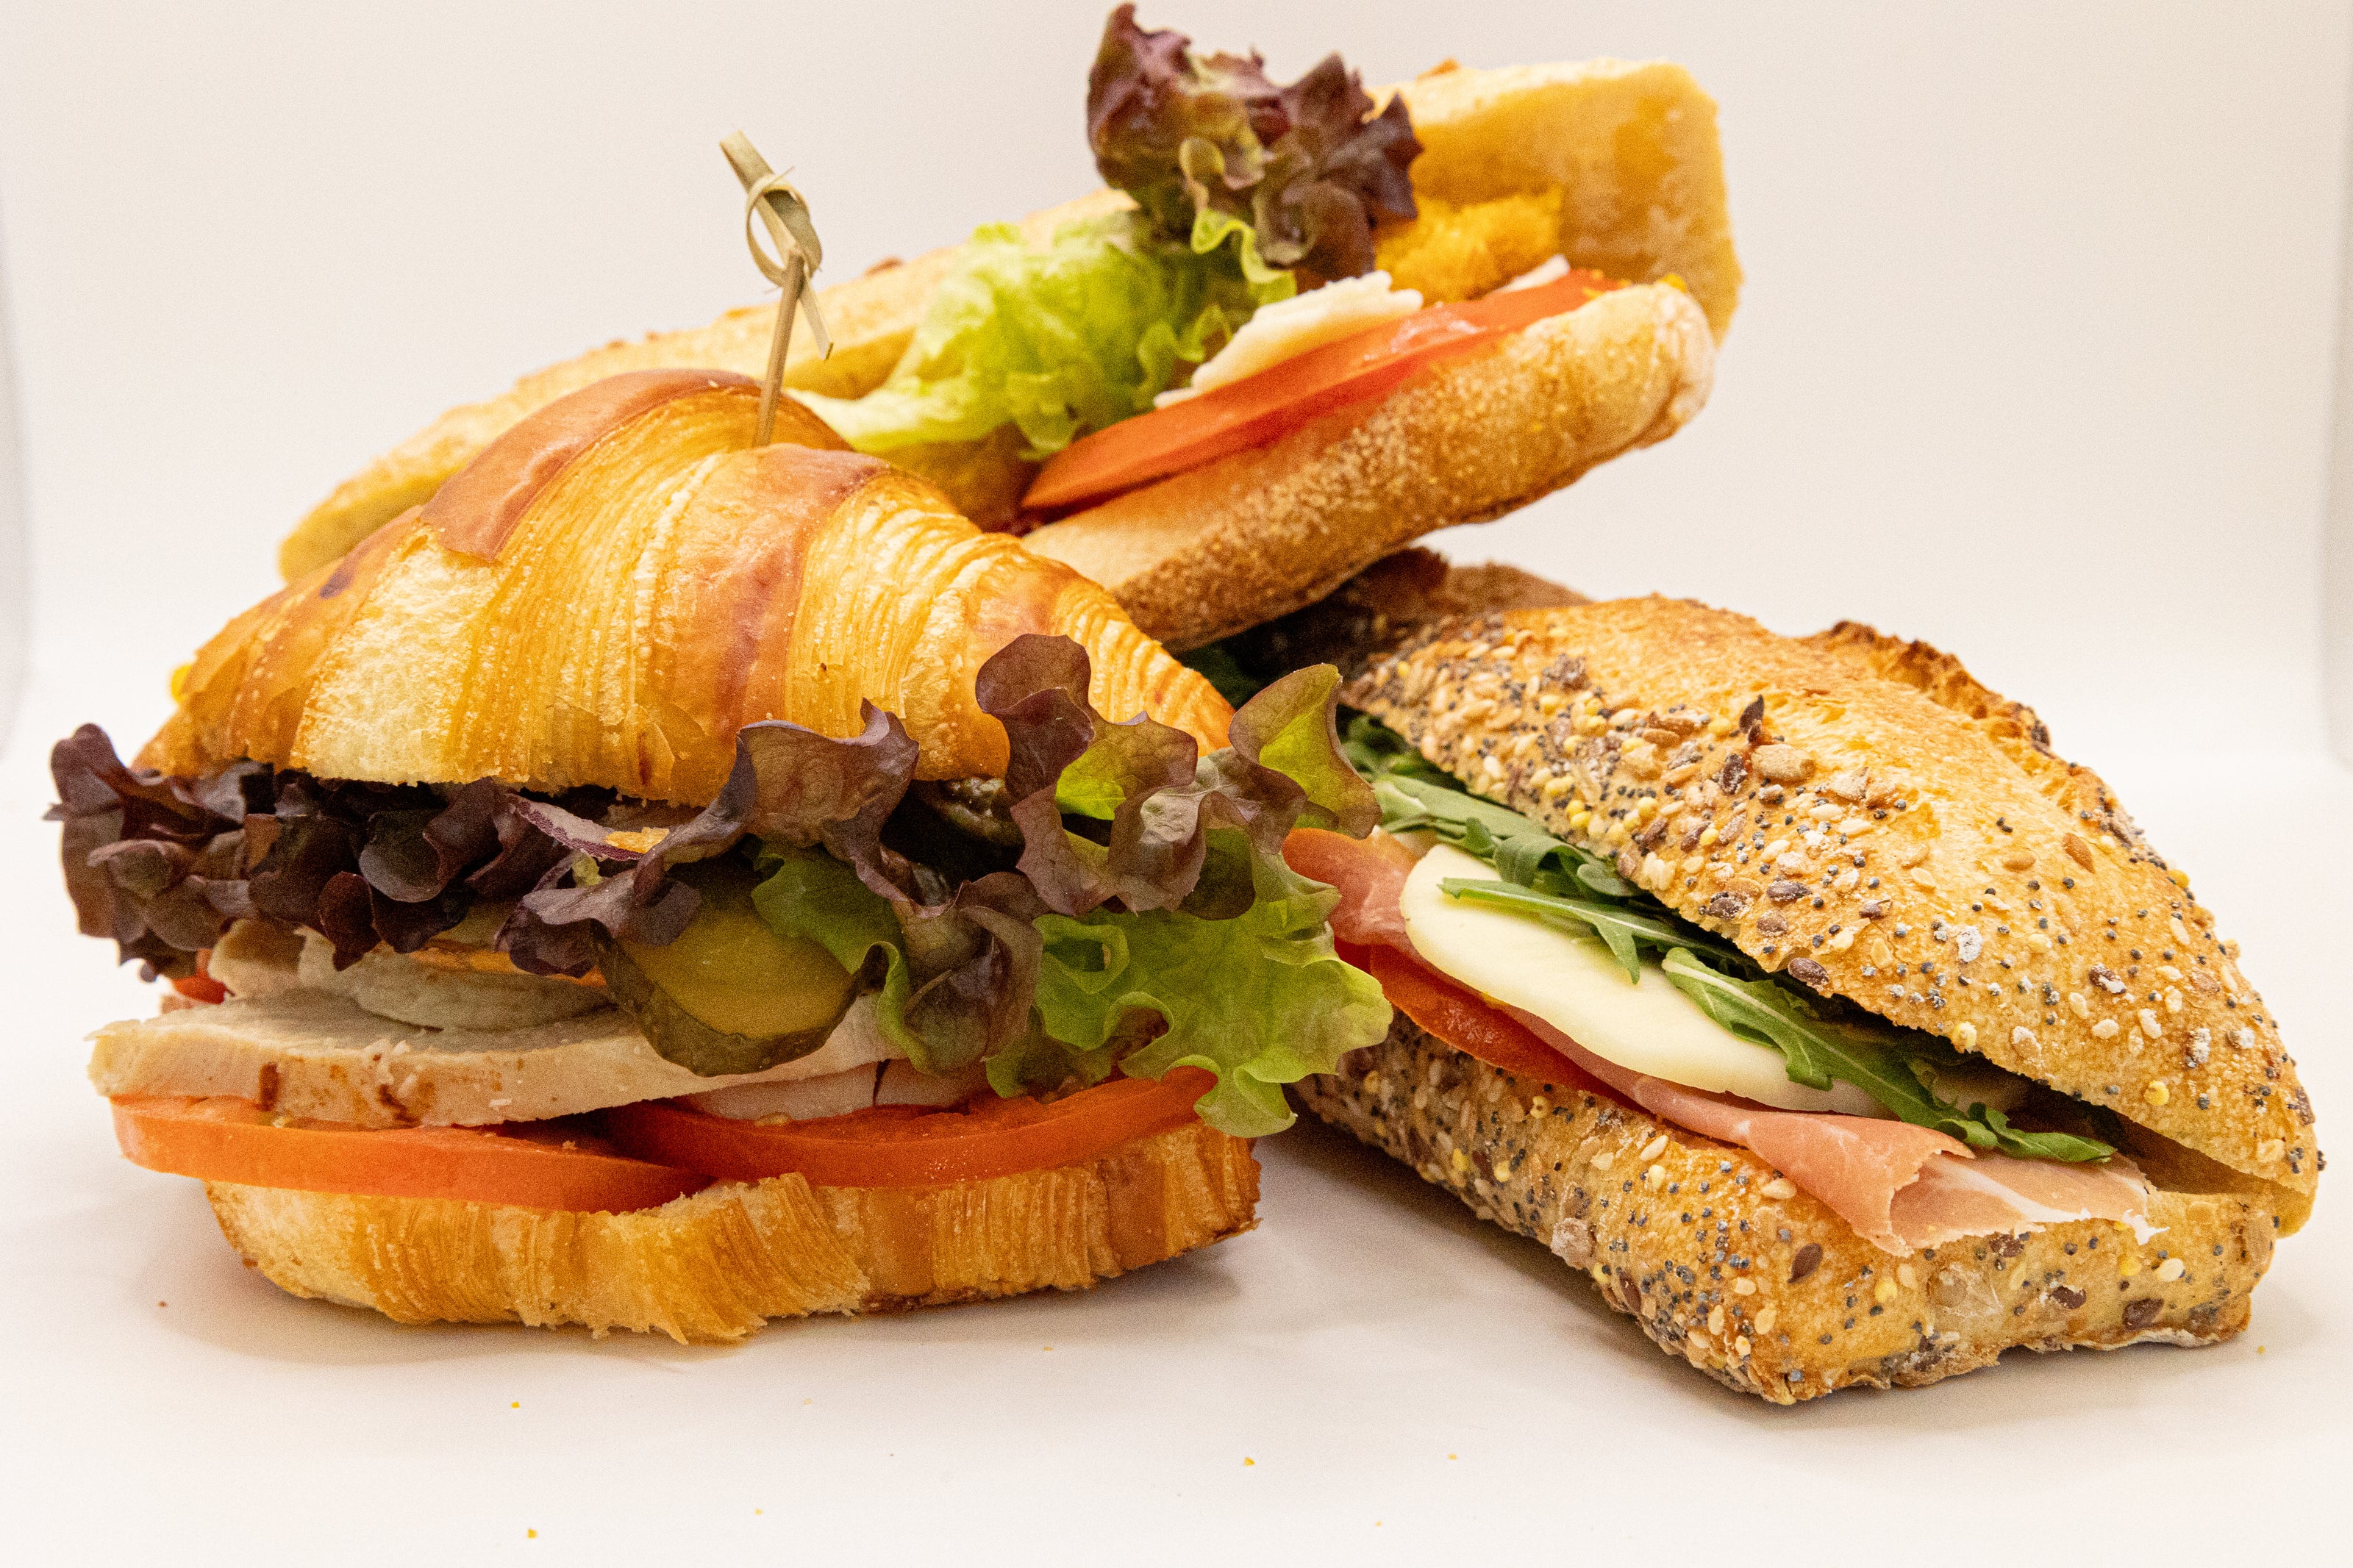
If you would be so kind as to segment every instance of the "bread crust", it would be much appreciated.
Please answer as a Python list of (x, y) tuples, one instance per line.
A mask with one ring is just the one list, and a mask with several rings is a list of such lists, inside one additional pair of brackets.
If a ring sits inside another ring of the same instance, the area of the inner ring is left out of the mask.
[(2151, 1240), (2106, 1221), (2069, 1222), (2019, 1236), (1974, 1237), (1893, 1260), (1807, 1194), (1767, 1194), (1779, 1173), (1744, 1149), (1715, 1143), (1608, 1098), (1525, 1080), (1456, 1051), (1399, 1015), (1384, 1044), (1346, 1058), (1339, 1073), (1306, 1079), (1293, 1090), (1313, 1113), (1401, 1161), (1499, 1226), (1537, 1241), (1593, 1281), (1612, 1310), (1632, 1316), (1653, 1342), (1731, 1388), (1786, 1405), (1849, 1386), (1919, 1386), (1992, 1363), (2006, 1350), (2113, 1349), (2142, 1342), (2209, 1345), (2241, 1332), (2282, 1223), (2278, 1188), (2197, 1162), (2185, 1171), (2152, 1164)]
[(772, 1318), (882, 1312), (1052, 1289), (1075, 1290), (1243, 1232), (1254, 1226), (1259, 1171), (1249, 1143), (1198, 1123), (1136, 1140), (1082, 1164), (929, 1188), (814, 1188), (800, 1175), (715, 1185), (654, 1209), (621, 1214), (556, 1213), (447, 1200), (355, 1196), (212, 1183), (206, 1187), (224, 1235), (251, 1266), (289, 1293), (375, 1310), (401, 1323), (505, 1321), (665, 1333), (681, 1342), (737, 1341)]
[(1570, 840), (1595, 847), (1685, 919), (1730, 938), (1760, 963), (1978, 1054), (2277, 1187), (2284, 1230), (2303, 1223), (2322, 1165), (2310, 1104), (2268, 1009), (2237, 967), (2237, 952), (2093, 775), (2055, 757), (2032, 714), (1988, 692), (1945, 656), (1850, 626), (1811, 646), (1776, 636), (1747, 618), (1688, 602), (1646, 598), (1437, 622), (1348, 684), (1343, 696), (1406, 734), (1428, 759)]
[(1136, 490), (1026, 535), (1029, 547), (1103, 584), (1150, 634), (1182, 651), (1314, 603), (1374, 561), (1435, 529), (1497, 518), (1571, 482), (1598, 463), (1670, 436), (1703, 407), (1713, 380), (1714, 342), (1698, 304), (1675, 288), (1651, 284), (1615, 291), (1506, 338), (1496, 349), (1438, 364), (1379, 401), (1333, 411), (1266, 448), (1243, 452)]

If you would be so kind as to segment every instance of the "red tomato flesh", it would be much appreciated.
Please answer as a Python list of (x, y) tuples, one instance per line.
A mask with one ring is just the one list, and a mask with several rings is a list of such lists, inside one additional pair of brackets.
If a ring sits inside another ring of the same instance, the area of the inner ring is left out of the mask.
[(1023, 500), (1025, 511), (1046, 512), (1069, 510), (1243, 450), (1268, 446), (1331, 409), (1380, 397), (1424, 367), (1493, 343), (1543, 319), (1575, 310), (1600, 294), (1625, 286), (1597, 273), (1577, 268), (1552, 283), (1488, 295), (1475, 301), (1430, 307), (1325, 344), (1228, 384), (1115, 424), (1074, 442), (1048, 462)]
[(1030, 1097), (982, 1100), (959, 1111), (929, 1111), (911, 1107), (885, 1107), (807, 1121), (768, 1123), (726, 1120), (673, 1101), (640, 1102), (604, 1112), (607, 1131), (620, 1148), (649, 1160), (731, 1180), (752, 1181), (798, 1173), (815, 1185), (848, 1187), (928, 1186), (1071, 1165), (1098, 1156), (1135, 1139), (1185, 1125), (1195, 1118), (1195, 1101), (1215, 1084), (1213, 1074), (1190, 1068), (1176, 1069), (1159, 1080), (1119, 1079), (1048, 1103)]
[(1392, 1005), (1430, 1034), (1467, 1055), (1521, 1078), (1594, 1094), (1615, 1100), (1620, 1097), (1516, 1020), (1466, 990), (1432, 973), (1410, 957), (1385, 946), (1373, 948), (1343, 948), (1342, 956), (1376, 977)]
[(378, 1130), (276, 1117), (251, 1101), (234, 1098), (121, 1097), (111, 1101), (118, 1142), (125, 1157), (147, 1169), (211, 1181), (315, 1192), (446, 1199), (568, 1212), (623, 1212), (659, 1205), (709, 1184), (710, 1176), (627, 1157), (577, 1120), (502, 1124), (497, 1129), (432, 1127)]

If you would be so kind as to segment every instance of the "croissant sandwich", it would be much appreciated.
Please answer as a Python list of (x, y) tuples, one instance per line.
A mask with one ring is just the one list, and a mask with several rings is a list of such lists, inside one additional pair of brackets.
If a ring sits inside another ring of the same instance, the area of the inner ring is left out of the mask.
[(1377, 978), (1398, 1015), (1386, 1041), (1297, 1086), (1314, 1114), (1399, 1159), (1494, 1223), (1546, 1245), (1665, 1350), (1732, 1387), (1785, 1405), (1852, 1384), (1921, 1385), (1994, 1362), (2004, 1350), (2212, 1343), (2240, 1332), (2275, 1240), (2303, 1225), (2323, 1165), (2311, 1107), (2273, 1016), (2182, 872), (2155, 851), (2096, 773), (2060, 759), (2033, 710), (1985, 689), (1950, 656), (1850, 623), (1794, 641), (1732, 614), (1659, 597), (1596, 604), (1507, 569), (1454, 570), (1419, 552), (1384, 563), (1325, 603), (1217, 648), (1229, 687), (1331, 657), (1346, 669), (1347, 752), (1378, 795), (1384, 829), (1364, 842), (1306, 828), (1289, 843), (1293, 868), (1342, 889), (1341, 952)]
[[(830, 358), (802, 334), (785, 381), (852, 446), (932, 479), (975, 520), (1012, 531), (1110, 589), (1145, 632), (1181, 650), (1297, 608), (1424, 531), (1507, 513), (1619, 454), (1670, 436), (1703, 406), (1739, 290), (1712, 103), (1680, 66), (1613, 62), (1472, 70), (1448, 65), (1398, 88), (1366, 93), (1335, 55), (1287, 87), (1272, 82), (1255, 56), (1196, 55), (1178, 33), (1143, 31), (1125, 5), (1112, 15), (1087, 86), (1087, 131), (1106, 190), (823, 291)], [(611, 346), (526, 378), (502, 397), (453, 410), (337, 489), (282, 546), (290, 579), (335, 558), (406, 507), (425, 501), (501, 430), (550, 400), (618, 371), (670, 366), (763, 367), (771, 311), (734, 311), (706, 328)]]
[(1373, 795), (1338, 752), (1330, 667), (1283, 680), (1235, 711), (1077, 573), (962, 519), (931, 484), (847, 447), (813, 415), (786, 408), (776, 443), (755, 447), (759, 389), (726, 372), (655, 370), (607, 378), (531, 412), (411, 510), (230, 622), (175, 679), (176, 712), (129, 767), (94, 726), (54, 749), (65, 874), (83, 926), (173, 983), (170, 1011), (99, 1030), (90, 1070), (133, 1162), (202, 1180), (230, 1243), (279, 1286), (413, 1321), (512, 1320), (732, 1339), (778, 1315), (865, 1311), (1085, 1285), (1249, 1229), (1258, 1186), (1249, 1140), (1290, 1121), (1282, 1087), (1382, 1037), (1389, 1015), (1376, 983), (1338, 959), (1324, 920), (1337, 895), (1286, 868), (1280, 847), (1294, 825), (1369, 831)]

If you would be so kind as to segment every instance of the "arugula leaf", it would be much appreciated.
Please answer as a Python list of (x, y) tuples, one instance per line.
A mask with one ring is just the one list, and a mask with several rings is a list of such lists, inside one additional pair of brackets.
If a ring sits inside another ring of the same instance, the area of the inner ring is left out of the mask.
[(1834, 1079), (1853, 1084), (1902, 1121), (1957, 1136), (1973, 1146), (2020, 1157), (2079, 1162), (2103, 1160), (2116, 1152), (2108, 1144), (2066, 1133), (2025, 1131), (2010, 1127), (2004, 1113), (1979, 1102), (1966, 1110), (1937, 1097), (1919, 1079), (1900, 1046), (1872, 1039), (1860, 1028), (1821, 1021), (1791, 992), (1773, 981), (1744, 982), (1712, 971), (1686, 948), (1669, 951), (1661, 965), (1670, 981), (1720, 1025), (1739, 1037), (1781, 1050), (1791, 1080), (1817, 1089), (1828, 1089)]
[(1556, 876), (1595, 896), (1614, 901), (1637, 898), (1640, 891), (1594, 852), (1555, 837), (1531, 819), (1451, 785), (1392, 773), (1376, 780), (1375, 790), (1383, 808), (1383, 826), (1392, 833), (1423, 829), (1482, 859), (1489, 860), (1508, 881), (1535, 887), (1545, 874)]
[(1671, 982), (1723, 1028), (1780, 1052), (1790, 1080), (1819, 1089), (1847, 1080), (1905, 1121), (1941, 1130), (1975, 1146), (2021, 1157), (2078, 1162), (2105, 1159), (2115, 1152), (2105, 1143), (2072, 1134), (2015, 1130), (2001, 1110), (1978, 1102), (1965, 1109), (1943, 1099), (1921, 1079), (1920, 1068), (1950, 1053), (1935, 1037), (1890, 1025), (1876, 1028), (1827, 1018), (1813, 998), (1778, 976), (1761, 971), (1737, 948), (1704, 934), (1620, 877), (1599, 855), (1555, 838), (1530, 818), (1474, 795), (1420, 757), (1400, 735), (1361, 713), (1348, 726), (1342, 749), (1356, 770), (1372, 782), (1387, 831), (1426, 831), (1494, 867), (1504, 882), (1447, 878), (1440, 886), (1448, 895), (1503, 908), (1555, 924), (1576, 924), (1603, 942), (1631, 981), (1638, 981), (1644, 951), (1664, 953), (1662, 967)]
[[(1719, 973), (1702, 963), (1688, 949), (1678, 947), (1665, 954), (1661, 966), (1672, 983), (1720, 1026), (1740, 1037), (1780, 1050), (1791, 1080), (1817, 1089), (1829, 1089), (1834, 1076), (1844, 1076), (1884, 1104), (1876, 1078), (1867, 1063), (1848, 1074), (1834, 1074), (1810, 1017), (1802, 1015), (1795, 996), (1773, 982), (1746, 982)], [(1905, 1083), (1916, 1094), (1918, 1083), (1904, 1073)], [(1895, 1071), (1877, 1075), (1894, 1085)]]
[(1459, 788), (1450, 776), (1427, 761), (1399, 735), (1367, 714), (1354, 714), (1345, 731), (1342, 749), (1353, 766), (1367, 779), (1377, 782), (1387, 775), (1417, 778), (1443, 786)]
[(1203, 676), (1230, 705), (1240, 706), (1266, 684), (1248, 671), (1227, 643), (1218, 641), (1178, 655), (1179, 660)]
[[(1440, 880), (1440, 889), (1450, 896), (1514, 910), (1556, 924), (1564, 921), (1577, 922), (1600, 938), (1609, 948), (1632, 982), (1639, 982), (1641, 949), (1663, 952), (1694, 946), (1694, 937), (1667, 918), (1655, 917), (1639, 910), (1592, 901), (1503, 882), (1451, 878)], [(1712, 949), (1719, 958), (1739, 961), (1736, 952), (1717, 947)]]

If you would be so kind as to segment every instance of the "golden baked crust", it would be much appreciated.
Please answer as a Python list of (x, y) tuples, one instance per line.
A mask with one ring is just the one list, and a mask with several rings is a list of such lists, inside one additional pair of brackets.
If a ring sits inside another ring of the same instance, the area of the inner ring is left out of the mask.
[(1498, 563), (1455, 566), (1433, 551), (1413, 545), (1377, 561), (1314, 604), (1258, 626), (1229, 640), (1227, 646), (1245, 669), (1264, 679), (1315, 663), (1333, 662), (1348, 677), (1360, 673), (1366, 660), (1399, 644), (1416, 626), (1443, 617), (1499, 610), (1563, 606), (1588, 602), (1583, 595), (1524, 570)]
[[(1786, 1405), (1852, 1385), (1918, 1386), (1991, 1363), (2007, 1349), (2114, 1348), (2142, 1342), (2207, 1345), (2239, 1333), (2283, 1223), (2280, 1187), (2221, 1172), (2209, 1162), (2136, 1150), (2152, 1181), (2151, 1240), (2106, 1221), (2072, 1221), (2022, 1235), (1971, 1237), (1894, 1261), (1805, 1193), (1767, 1187), (1779, 1173), (1746, 1150), (1715, 1143), (1601, 1096), (1531, 1082), (1478, 1061), (1426, 1035), (1400, 1014), (1384, 1044), (1345, 1058), (1341, 1073), (1305, 1079), (1294, 1091), (1315, 1115), (1402, 1161), (1500, 1226), (1536, 1240), (1593, 1280), (1612, 1310), (1631, 1315), (1652, 1341), (1731, 1388)], [(1654, 1163), (1665, 1177), (1656, 1187), (1641, 1178)]]
[(1670, 436), (1703, 406), (1713, 379), (1714, 342), (1699, 307), (1679, 289), (1658, 284), (1618, 290), (1508, 337), (1498, 348), (1439, 364), (1379, 401), (1333, 411), (1279, 441), (1175, 476), (1028, 534), (1028, 545), (1103, 584), (1149, 633), (1178, 650), (1198, 646), (1318, 600), (1370, 563), (1439, 528), (1494, 519), (1568, 483), (1601, 461)]
[(858, 732), (861, 699), (900, 716), (921, 749), (920, 777), (996, 775), (1006, 765), (1005, 731), (976, 706), (973, 679), (986, 658), (1025, 632), (1071, 636), (1089, 652), (1095, 707), (1120, 721), (1145, 711), (1213, 746), (1223, 743), (1228, 709), (1208, 684), (1138, 631), (1103, 588), (958, 517), (927, 484), (867, 456), (785, 444), (752, 448), (758, 390), (743, 378), (673, 370), (611, 378), (541, 409), (501, 436), (429, 503), (235, 620), (199, 653), (182, 688), (180, 707), (141, 759), (173, 773), (201, 774), (245, 756), (331, 778), (450, 783), (488, 776), (536, 789), (602, 784), (641, 798), (707, 803), (724, 781), (743, 724), (783, 718), (839, 737)]
[(1343, 699), (1378, 715), (1439, 765), (1568, 839), (1597, 847), (1683, 917), (1730, 938), (1759, 963), (1955, 1044), (2273, 1184), (2284, 1231), (2303, 1223), (2322, 1165), (2310, 1104), (2272, 1016), (2204, 909), (2139, 837), (2095, 777), (2051, 755), (2033, 715), (1987, 692), (1944, 656), (1850, 628), (1810, 645), (1776, 636), (1747, 618), (1683, 601), (1646, 598), (1439, 622), (1348, 685)]
[[(1720, 338), (1736, 306), (1741, 274), (1733, 249), (1714, 104), (1679, 65), (1605, 61), (1486, 70), (1443, 68), (1376, 96), (1403, 91), (1425, 150), (1411, 170), (1417, 187), (1436, 198), (1431, 224), (1450, 221), (1438, 206), (1469, 206), (1539, 191), (1557, 196), (1558, 247), (1574, 260), (1633, 283), (1680, 276)], [(301, 522), (280, 548), (280, 570), (290, 582), (342, 555), (383, 523), (426, 500), (501, 432), (543, 405), (617, 373), (693, 365), (758, 375), (764, 372), (774, 309), (765, 303), (731, 311), (707, 327), (609, 345), (527, 377), (501, 396), (453, 409), (346, 481)], [(899, 359), (933, 290), (953, 266), (959, 247), (952, 246), (822, 290), (820, 300), (836, 347), (830, 360), (818, 360), (807, 334), (797, 335), (786, 374), (787, 386), (839, 396), (860, 396), (882, 382)], [(1041, 246), (1060, 226), (1130, 205), (1122, 194), (1105, 189), (1022, 220), (1024, 237)], [(1325, 587), (1371, 557), (1316, 575)], [(973, 511), (987, 497), (951, 486)], [(921, 455), (900, 458), (933, 473)], [(1383, 234), (1387, 246), (1414, 226)]]
[(1054, 1289), (1078, 1289), (1252, 1228), (1259, 1172), (1249, 1144), (1197, 1122), (1133, 1142), (1083, 1164), (924, 1189), (812, 1188), (800, 1175), (715, 1185), (654, 1209), (617, 1215), (554, 1213), (447, 1200), (354, 1196), (211, 1183), (206, 1187), (225, 1236), (254, 1268), (291, 1294), (374, 1309), (402, 1323), (506, 1321), (663, 1332), (682, 1342), (738, 1340), (771, 1318), (878, 1312)]

